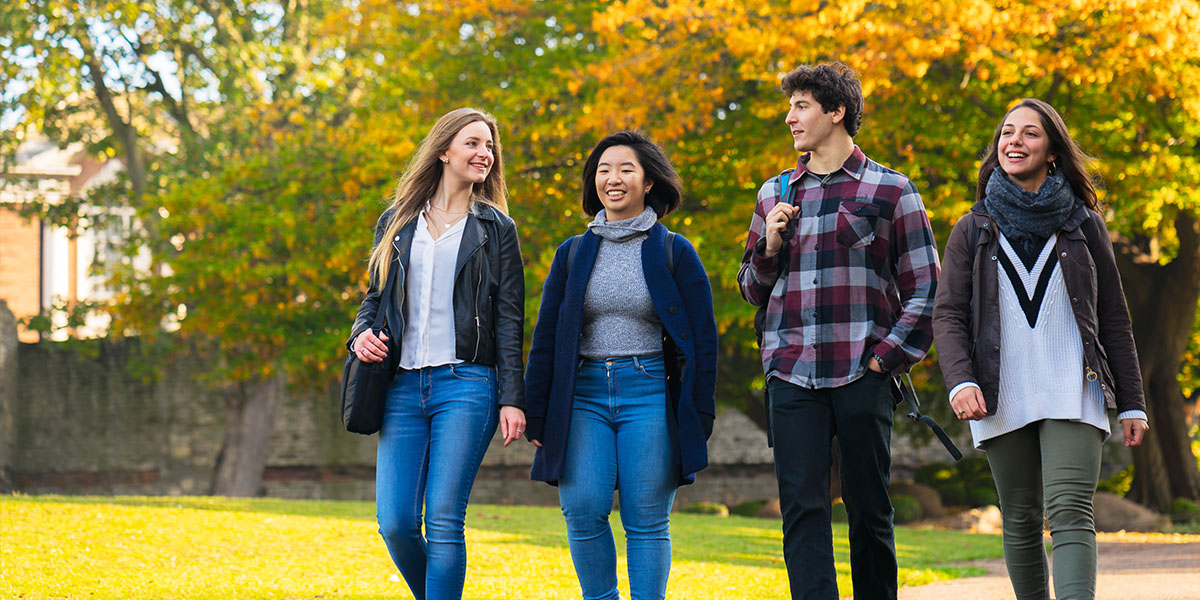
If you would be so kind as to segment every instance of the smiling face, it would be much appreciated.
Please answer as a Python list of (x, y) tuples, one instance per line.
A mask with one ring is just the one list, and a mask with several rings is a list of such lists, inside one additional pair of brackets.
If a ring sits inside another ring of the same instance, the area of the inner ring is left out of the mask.
[(1024, 189), (1033, 192), (1037, 192), (1047, 175), (1049, 166), (1057, 157), (1051, 151), (1051, 143), (1039, 113), (1031, 107), (1022, 106), (1010, 112), (1003, 123), (997, 143), (997, 156), (1000, 166), (1009, 177)]
[(618, 145), (607, 148), (600, 157), (595, 179), (595, 185), (598, 196), (606, 211), (606, 219), (611, 222), (629, 219), (640, 215), (645, 207), (645, 197), (653, 185), (645, 180), (645, 173), (635, 151), (629, 146)]
[(794, 148), (798, 152), (810, 152), (818, 150), (830, 140), (836, 128), (844, 130), (841, 124), (845, 111), (843, 106), (831, 112), (825, 112), (821, 105), (810, 92), (798, 90), (790, 97), (790, 107), (785, 120), (792, 135)]
[(490, 128), (484, 121), (475, 121), (465, 126), (456, 134), (449, 147), (440, 157), (444, 164), (444, 174), (472, 183), (482, 183), (487, 177), (494, 162), (494, 143)]

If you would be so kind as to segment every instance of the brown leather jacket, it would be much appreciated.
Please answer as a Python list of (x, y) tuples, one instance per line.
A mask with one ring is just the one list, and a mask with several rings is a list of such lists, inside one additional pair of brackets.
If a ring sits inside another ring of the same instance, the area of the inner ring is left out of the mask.
[[(971, 380), (980, 386), (989, 416), (996, 413), (1000, 376), (1000, 331), (997, 254), (999, 250), (994, 223), (980, 202), (954, 226), (943, 255), (942, 272), (935, 298), (933, 328), (938, 360), (948, 390)], [(1055, 249), (1083, 345), (1086, 375), (1097, 374), (1108, 409), (1145, 410), (1141, 374), (1127, 306), (1110, 239), (1102, 216), (1082, 205), (1076, 208), (1059, 232)]]

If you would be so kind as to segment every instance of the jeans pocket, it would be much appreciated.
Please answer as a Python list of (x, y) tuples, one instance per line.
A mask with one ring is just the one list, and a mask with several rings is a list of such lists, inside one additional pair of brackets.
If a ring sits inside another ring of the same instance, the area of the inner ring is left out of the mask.
[(665, 366), (661, 359), (652, 362), (646, 361), (637, 361), (637, 370), (644, 375), (652, 379), (661, 381), (666, 379)]
[(879, 372), (869, 368), (867, 368), (866, 371), (867, 375), (875, 378), (879, 380), (883, 381), (887, 380), (890, 376), (887, 372)]
[(491, 371), (490, 367), (472, 363), (457, 363), (449, 365), (451, 373), (455, 378), (466, 381), (485, 382), (490, 380)]

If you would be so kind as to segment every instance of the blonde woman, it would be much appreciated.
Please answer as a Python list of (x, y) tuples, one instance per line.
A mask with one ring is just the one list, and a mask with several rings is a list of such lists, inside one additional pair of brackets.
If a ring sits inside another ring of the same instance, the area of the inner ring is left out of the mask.
[[(387, 399), (377, 458), (377, 520), (389, 553), (417, 600), (461, 598), (467, 561), (463, 531), (467, 501), (481, 461), (498, 424), (506, 446), (523, 435), (525, 427), (522, 353), (524, 309), (524, 280), (515, 224), (508, 215), (499, 136), (494, 118), (476, 109), (460, 108), (441, 117), (421, 143), (396, 189), (391, 206), (379, 217), (369, 264), (370, 288), (359, 309), (348, 346), (364, 362), (393, 361), (399, 366)], [(394, 296), (385, 308), (386, 327), (377, 335), (370, 329), (381, 303), (381, 289), (395, 269)]]

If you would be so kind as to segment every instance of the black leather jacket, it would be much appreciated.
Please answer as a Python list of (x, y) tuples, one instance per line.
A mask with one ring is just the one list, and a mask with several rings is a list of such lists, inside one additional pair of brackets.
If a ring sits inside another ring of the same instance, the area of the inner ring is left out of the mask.
[[(490, 206), (478, 202), (467, 218), (456, 263), (453, 303), (457, 359), (496, 367), (500, 404), (524, 409), (523, 359), (524, 311), (524, 284), (523, 267), (515, 224), (511, 218)], [(389, 353), (398, 357), (401, 350), (402, 338), (391, 333), (404, 331), (406, 292), (405, 279), (410, 249), (417, 224), (415, 219), (402, 228), (392, 241), (395, 250), (391, 268), (398, 268), (394, 299), (384, 317), (387, 324)], [(368, 292), (360, 306), (346, 347), (351, 350), (354, 339), (362, 332), (370, 328), (378, 310), (382, 284), (372, 272)], [(389, 209), (380, 216), (375, 229), (375, 245), (379, 243), (391, 221), (393, 210)]]

